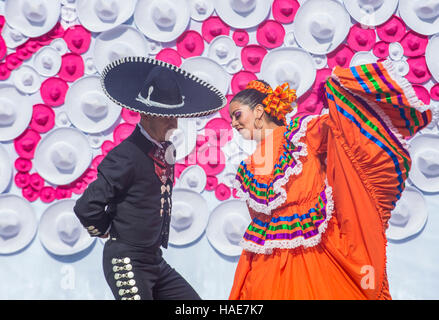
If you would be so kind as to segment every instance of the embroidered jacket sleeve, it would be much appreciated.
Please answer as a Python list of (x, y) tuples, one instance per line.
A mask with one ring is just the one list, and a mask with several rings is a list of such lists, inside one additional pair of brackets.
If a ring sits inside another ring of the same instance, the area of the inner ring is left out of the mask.
[(99, 236), (104, 234), (108, 230), (111, 223), (111, 215), (107, 213), (106, 208), (111, 202), (115, 200), (127, 190), (131, 185), (134, 179), (134, 163), (130, 157), (130, 153), (124, 148), (116, 148), (107, 154), (98, 167), (97, 179), (91, 183), (80, 198), (75, 203), (74, 211), (81, 223), (88, 231), (91, 236)]

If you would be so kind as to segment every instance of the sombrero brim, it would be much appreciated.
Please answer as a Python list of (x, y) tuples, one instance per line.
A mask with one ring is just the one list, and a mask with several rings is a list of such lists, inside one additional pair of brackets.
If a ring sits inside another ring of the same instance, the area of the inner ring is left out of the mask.
[[(104, 93), (113, 101), (117, 104), (133, 111), (160, 117), (179, 117), (184, 118), (204, 116), (218, 111), (226, 105), (226, 98), (216, 87), (180, 68), (171, 64), (151, 58), (143, 57), (126, 57), (117, 60), (108, 65), (102, 72), (101, 82)], [(184, 98), (184, 106), (177, 109), (161, 109), (159, 113), (156, 107), (150, 106), (135, 100), (141, 90), (150, 71), (157, 66), (161, 66), (174, 71), (176, 80), (181, 88), (181, 93)]]
[(0, 141), (9, 141), (15, 139), (23, 133), (30, 123), (32, 119), (33, 109), (32, 102), (28, 99), (26, 94), (19, 92), (14, 86), (10, 84), (2, 83), (0, 86), (0, 97), (4, 97), (11, 101), (11, 105), (13, 103), (18, 106), (20, 106), (19, 113), (16, 117), (15, 121), (9, 126), (0, 126)]
[(414, 235), (418, 234), (424, 227), (426, 223), (428, 218), (428, 214), (425, 199), (422, 193), (415, 188), (411, 186), (407, 186), (403, 192), (402, 197), (408, 197), (407, 202), (412, 205), (410, 219), (407, 224), (403, 227), (397, 226), (390, 223), (386, 233), (387, 238), (391, 240), (402, 240)]
[(15, 29), (19, 31), (24, 35), (28, 37), (38, 37), (50, 31), (57, 23), (61, 13), (61, 0), (57, 0), (53, 1), (44, 1), (45, 8), (47, 9), (47, 17), (40, 23), (34, 23), (28, 20), (24, 14), (23, 14), (21, 6), (23, 5), (23, 1), (6, 1), (4, 7), (4, 15), (10, 26)]
[(383, 1), (383, 3), (379, 9), (375, 11), (368, 12), (362, 9), (358, 1), (345, 1), (344, 5), (346, 9), (353, 18), (364, 25), (371, 26), (375, 26), (380, 25), (387, 21), (395, 12), (397, 8), (398, 4), (398, 0), (389, 0), (387, 1)]
[(350, 62), (350, 67), (355, 66), (361, 65), (365, 64), (376, 63), (378, 59), (374, 54), (368, 51), (366, 52), (365, 52), (360, 51), (355, 53)]
[(133, 0), (123, 1), (120, 12), (119, 11), (116, 19), (110, 23), (101, 21), (94, 11), (93, 7), (96, 3), (96, 1), (84, 0), (78, 0), (77, 3), (77, 10), (78, 18), (82, 25), (90, 31), (95, 32), (101, 32), (109, 30), (123, 23), (131, 17), (134, 13), (135, 7), (137, 1)]
[[(248, 220), (248, 224), (250, 224), (251, 220), (246, 203), (243, 201), (235, 199), (231, 199), (220, 203), (217, 207), (214, 208), (209, 217), (208, 224), (206, 228), (206, 236), (209, 242), (216, 250), (225, 255), (230, 256), (239, 256), (242, 252), (243, 248), (239, 245), (235, 245), (229, 241), (222, 227), (224, 223), (224, 218), (231, 214), (241, 215), (244, 219)], [(244, 236), (245, 230), (242, 233)]]
[(37, 232), (38, 224), (36, 213), (30, 203), (21, 197), (10, 194), (2, 194), (0, 197), (0, 207), (5, 209), (9, 208), (13, 208), (20, 216), (19, 220), (22, 225), (20, 232), (15, 236), (8, 239), (4, 239), (0, 236), (0, 254), (10, 254), (23, 249), (32, 242)]
[[(192, 190), (193, 191), (200, 193), (204, 190), (207, 182), (207, 176), (204, 170), (204, 169), (197, 165), (192, 165), (188, 167), (187, 167), (182, 171), (178, 182), (179, 184), (179, 188)], [(195, 173), (199, 179), (198, 180), (200, 183), (195, 187), (191, 187), (188, 181), (187, 182), (187, 177), (190, 172), (195, 172)]]
[[(337, 1), (314, 0), (312, 1), (306, 2), (300, 6), (296, 14), (294, 22), (294, 33), (296, 41), (302, 48), (306, 49), (309, 53), (322, 55), (327, 54), (335, 50), (346, 38), (349, 32), (349, 29), (351, 25), (350, 17), (343, 5)], [(312, 12), (324, 12), (333, 17), (337, 24), (333, 38), (327, 42), (320, 42), (310, 32), (308, 23)]]
[(244, 29), (254, 27), (258, 25), (267, 18), (270, 12), (271, 5), (271, 1), (266, 1), (258, 0), (254, 10), (247, 14), (243, 15), (237, 13), (233, 9), (228, 1), (215, 1), (215, 10), (220, 18), (227, 24), (232, 27), (238, 29)]
[[(26, 94), (30, 94), (34, 93), (38, 91), (41, 85), (41, 79), (37, 71), (33, 68), (26, 65), (23, 65), (12, 74), (12, 80), (16, 88), (21, 92)], [(28, 86), (25, 85), (23, 81), (23, 75), (28, 75), (31, 74), (33, 80), (32, 85)]]
[(129, 47), (128, 52), (122, 51), (120, 56), (118, 52), (118, 57), (129, 56), (148, 56), (149, 52), (149, 48), (148, 41), (144, 35), (136, 28), (128, 25), (123, 24), (99, 34), (96, 38), (91, 56), (92, 56), (95, 66), (99, 73), (103, 71), (107, 65), (113, 61), (111, 54), (112, 51), (120, 45)]
[[(172, 225), (170, 226), (169, 243), (175, 246), (180, 246), (189, 244), (199, 239), (204, 232), (208, 223), (209, 209), (206, 201), (198, 192), (178, 187), (173, 189), (172, 200), (174, 205), (178, 206), (177, 202), (182, 202), (188, 204), (193, 208), (194, 218), (193, 223), (186, 229), (179, 231), (175, 229)], [(171, 218), (172, 220), (172, 213)]]
[(12, 175), (13, 169), (10, 160), (9, 155), (5, 148), (0, 144), (0, 193), (4, 192), (6, 190), (10, 183)]
[[(34, 67), (39, 74), (46, 77), (50, 77), (55, 75), (59, 72), (62, 63), (62, 59), (61, 55), (55, 48), (47, 46), (42, 48), (34, 55), (33, 62)], [(47, 55), (51, 58), (52, 64), (51, 68), (49, 69), (44, 68), (43, 61), (42, 61), (45, 55)]]
[(195, 8), (196, 3), (193, 1), (190, 2), (190, 6), (191, 18), (194, 20), (202, 22), (212, 15), (213, 12), (215, 8), (214, 5), (213, 0), (209, 0), (207, 1), (203, 1), (206, 6), (205, 11), (202, 13), (197, 11), (196, 6)]
[(100, 88), (100, 78), (96, 75), (90, 75), (79, 79), (74, 82), (67, 93), (64, 104), (67, 106), (67, 113), (70, 120), (74, 125), (77, 128), (84, 132), (91, 133), (98, 133), (104, 131), (113, 126), (119, 117), (122, 109), (108, 100), (106, 96), (102, 96), (106, 100), (108, 113), (104, 117), (94, 120), (85, 114), (81, 107), (81, 99), (77, 98), (84, 94), (96, 91), (101, 95)]
[(265, 57), (261, 65), (261, 69), (260, 74), (261, 78), (268, 82), (273, 88), (274, 88), (282, 83), (279, 83), (274, 71), (284, 68), (283, 63), (287, 62), (296, 66), (297, 70), (307, 70), (301, 74), (300, 82), (296, 90), (297, 97), (301, 96), (311, 88), (315, 80), (316, 74), (316, 69), (314, 61), (311, 55), (303, 49), (291, 47), (282, 47), (270, 51)]
[(160, 42), (170, 42), (176, 40), (187, 28), (190, 22), (190, 12), (189, 1), (171, 1), (171, 2), (176, 14), (176, 19), (173, 26), (168, 30), (159, 26), (159, 25), (155, 23), (153, 15), (154, 7), (162, 5), (164, 1), (142, 0), (138, 0), (135, 9), (133, 16), (134, 22), (138, 30), (139, 30), (148, 38)]
[(427, 65), (429, 70), (436, 81), (439, 81), (439, 64), (437, 58), (437, 51), (439, 48), (439, 36), (435, 35), (429, 39), (429, 41), (427, 45), (426, 50), (425, 56)]
[(45, 210), (41, 216), (38, 227), (40, 241), (46, 250), (53, 254), (60, 256), (73, 255), (86, 249), (92, 245), (96, 238), (90, 236), (85, 228), (81, 228), (81, 234), (78, 240), (71, 246), (61, 240), (58, 235), (56, 229), (56, 219), (61, 212), (73, 212), (73, 208), (75, 204), (75, 200), (65, 199), (57, 202), (51, 205)]
[[(45, 135), (44, 137), (36, 147), (34, 159), (34, 166), (37, 172), (47, 181), (56, 185), (65, 185), (74, 181), (82, 175), (89, 166), (92, 160), (92, 150), (86, 136), (79, 130), (75, 128), (58, 128)], [(53, 144), (60, 141), (66, 141), (74, 148), (78, 159), (73, 171), (65, 172), (60, 172), (50, 159), (50, 149)]]
[(418, 17), (415, 10), (414, 11), (414, 6), (417, 2), (406, 0), (402, 0), (398, 2), (398, 7), (399, 15), (404, 21), (407, 26), (414, 31), (420, 34), (425, 35), (431, 35), (436, 34), (439, 30), (439, 20), (436, 18), (431, 21), (425, 20), (425, 21)]
[[(234, 41), (231, 37), (224, 35), (220, 35), (213, 39), (210, 44), (208, 51), (208, 57), (222, 65), (224, 65), (231, 61), (233, 59), (237, 57), (238, 53), (238, 49)], [(221, 57), (216, 54), (215, 49), (216, 51), (218, 45), (222, 45), (226, 47), (227, 49), (227, 54), (225, 57)]]
[(421, 151), (428, 146), (429, 148), (436, 149), (439, 145), (439, 140), (436, 134), (430, 133), (426, 133), (417, 136), (410, 140), (409, 147), (409, 151), (412, 157), (413, 164), (409, 173), (409, 178), (410, 182), (414, 184), (417, 188), (425, 192), (434, 193), (439, 191), (439, 177), (429, 177), (424, 174), (418, 166), (417, 159), (417, 154)]

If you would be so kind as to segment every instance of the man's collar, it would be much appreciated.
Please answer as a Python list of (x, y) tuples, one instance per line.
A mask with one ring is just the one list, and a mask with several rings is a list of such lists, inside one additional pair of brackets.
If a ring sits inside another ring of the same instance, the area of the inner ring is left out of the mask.
[(157, 141), (151, 137), (148, 133), (139, 122), (137, 125), (139, 127), (140, 131), (144, 137), (160, 148), (163, 148), (163, 146)]

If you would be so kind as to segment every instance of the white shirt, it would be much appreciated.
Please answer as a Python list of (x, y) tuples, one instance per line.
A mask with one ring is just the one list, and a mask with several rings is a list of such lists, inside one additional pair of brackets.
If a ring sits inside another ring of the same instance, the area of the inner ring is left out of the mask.
[(158, 147), (163, 148), (163, 146), (157, 141), (150, 136), (140, 123), (136, 124), (139, 126), (140, 130), (141, 133), (150, 141), (158, 146)]

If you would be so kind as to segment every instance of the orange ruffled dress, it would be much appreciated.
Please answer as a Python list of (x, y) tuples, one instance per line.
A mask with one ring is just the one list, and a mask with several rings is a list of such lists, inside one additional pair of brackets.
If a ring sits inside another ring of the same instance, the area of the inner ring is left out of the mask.
[(417, 97), (411, 85), (396, 73), (390, 61), (343, 69), (336, 67), (324, 86), (329, 110), (324, 115), (295, 116), (287, 126), (278, 128), (260, 143), (252, 156), (241, 163), (236, 176), (235, 187), (240, 197), (246, 201), (252, 220), (241, 241), (243, 251), (237, 266), (230, 299), (391, 299), (386, 272), (386, 230), (391, 212), (404, 189), (411, 164), (405, 138), (412, 136), (431, 121), (432, 113)]

